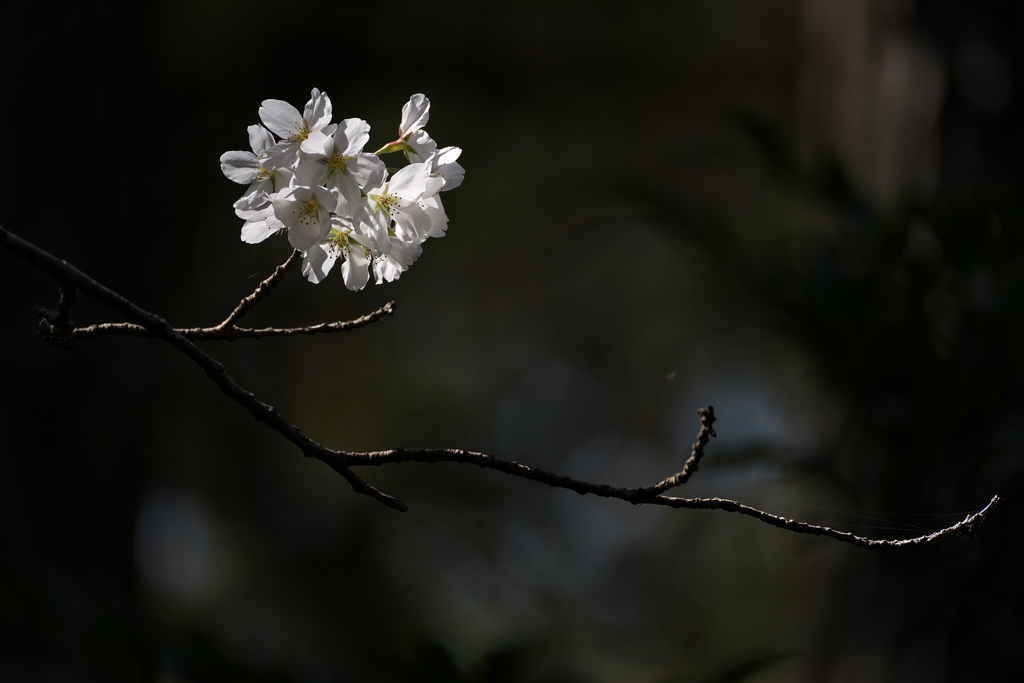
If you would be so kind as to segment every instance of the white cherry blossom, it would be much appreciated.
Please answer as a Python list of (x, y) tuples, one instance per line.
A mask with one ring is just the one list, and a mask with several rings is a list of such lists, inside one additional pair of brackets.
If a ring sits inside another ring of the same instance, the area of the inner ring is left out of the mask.
[(463, 151), (458, 147), (449, 146), (438, 151), (431, 158), (431, 175), (443, 177), (444, 183), (441, 189), (447, 191), (459, 187), (463, 182), (465, 171), (463, 167), (456, 161)]
[(391, 249), (387, 255), (374, 256), (373, 268), (377, 284), (395, 281), (422, 254), (422, 246), (420, 242), (409, 243), (400, 241), (393, 241)]
[(423, 129), (429, 119), (430, 101), (422, 94), (414, 94), (403, 107), (398, 138), (379, 150), (377, 154), (402, 151), (410, 162), (417, 163), (423, 162), (437, 149), (437, 145), (431, 137)]
[(285, 225), (275, 217), (273, 207), (269, 205), (259, 210), (241, 211), (236, 211), (240, 217), (246, 220), (241, 232), (241, 238), (243, 242), (253, 244), (261, 242), (279, 231), (287, 229)]
[(321, 149), (308, 153), (317, 170), (312, 182), (324, 185), (337, 192), (347, 205), (357, 203), (361, 196), (361, 188), (365, 187), (372, 179), (386, 174), (386, 167), (377, 155), (362, 152), (369, 138), (370, 125), (364, 120), (352, 118), (340, 122), (331, 136), (323, 136)]
[[(427, 238), (444, 236), (449, 222), (438, 193), (460, 186), (465, 170), (456, 162), (462, 150), (456, 147), (439, 148), (424, 129), (430, 114), (430, 101), (422, 94), (413, 95), (403, 107), (398, 139), (373, 154), (362, 151), (369, 140), (370, 126), (364, 119), (350, 118), (332, 124), (332, 105), (326, 94), (314, 88), (302, 113), (282, 100), (265, 100), (258, 111), (263, 125), (252, 125), (248, 129), (251, 152), (229, 151), (220, 157), (222, 171), (228, 179), (249, 187), (234, 204), (235, 214), (244, 220), (240, 238), (247, 243), (259, 243), (278, 233), (286, 233), (289, 245), (303, 253), (302, 273), (310, 282), (321, 283), (339, 260), (345, 286), (352, 290), (364, 289), (372, 271), (377, 284), (396, 280), (420, 256)], [(410, 163), (390, 172), (379, 155), (400, 151)]]
[(341, 269), (345, 286), (354, 291), (360, 290), (367, 284), (369, 277), (369, 266), (373, 253), (371, 249), (360, 242), (361, 237), (355, 233), (340, 219), (334, 218), (332, 222), (331, 232), (325, 241), (313, 246), (303, 254), (302, 274), (311, 282), (318, 283), (324, 280), (339, 257), (344, 257)]
[(264, 166), (267, 150), (275, 144), (274, 138), (267, 129), (259, 125), (250, 125), (248, 129), (249, 139), (252, 152), (238, 151), (227, 151), (220, 158), (221, 170), (228, 179), (240, 184), (252, 184), (265, 179), (269, 172)]
[(270, 196), (271, 202), (275, 216), (288, 230), (288, 239), (293, 248), (303, 251), (324, 240), (330, 230), (331, 212), (335, 209), (337, 202), (335, 195), (322, 186), (290, 186), (282, 191)]
[(267, 128), (281, 138), (280, 142), (268, 150), (272, 163), (278, 166), (291, 166), (297, 162), (301, 151), (315, 151), (322, 146), (321, 136), (331, 133), (325, 130), (330, 124), (332, 113), (332, 105), (327, 95), (313, 87), (310, 99), (307, 103), (302, 114), (293, 106), (285, 101), (272, 99), (264, 100), (259, 110), (260, 119)]
[(225, 176), (234, 182), (250, 186), (240, 199), (235, 202), (236, 210), (248, 211), (262, 208), (268, 204), (266, 196), (288, 185), (292, 175), (287, 169), (275, 167), (269, 163), (268, 152), (275, 144), (274, 138), (267, 129), (259, 125), (248, 126), (249, 139), (252, 152), (238, 151), (225, 152), (220, 158), (221, 169)]
[(431, 226), (431, 219), (417, 202), (421, 199), (426, 190), (429, 179), (430, 169), (425, 163), (409, 164), (400, 170), (383, 184), (363, 190), (370, 201), (370, 220), (380, 227), (387, 228), (392, 225), (395, 233), (401, 240), (408, 242), (421, 240)]

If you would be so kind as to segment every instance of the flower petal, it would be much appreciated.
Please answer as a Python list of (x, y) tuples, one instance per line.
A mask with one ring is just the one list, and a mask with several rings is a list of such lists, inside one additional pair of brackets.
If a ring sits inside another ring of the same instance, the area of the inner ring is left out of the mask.
[(422, 94), (414, 94), (407, 103), (403, 106), (402, 114), (402, 120), (399, 129), (399, 136), (402, 138), (409, 134), (422, 128), (428, 122), (430, 104), (429, 99)]
[(302, 273), (311, 282), (318, 284), (326, 278), (338, 257), (338, 249), (326, 243), (311, 246), (303, 256)]
[(394, 174), (388, 184), (388, 193), (401, 199), (400, 205), (408, 205), (421, 197), (426, 188), (430, 173), (430, 168), (424, 163), (414, 163), (402, 168)]
[(262, 126), (258, 125), (250, 125), (247, 130), (251, 148), (256, 155), (260, 155), (276, 143), (276, 141), (268, 130)]
[(262, 169), (257, 156), (251, 152), (239, 151), (228, 151), (221, 155), (220, 160), (221, 170), (228, 179), (240, 184), (250, 184), (258, 180)]
[(267, 128), (281, 138), (288, 138), (299, 133), (303, 125), (303, 117), (295, 107), (288, 103), (280, 100), (270, 99), (264, 100), (259, 110), (260, 119)]
[(329, 124), (332, 116), (332, 104), (326, 93), (321, 93), (317, 88), (313, 88), (311, 92), (311, 98), (305, 106), (303, 116), (311, 130), (317, 130)]
[(370, 126), (365, 120), (354, 118), (342, 120), (334, 134), (336, 149), (344, 156), (353, 156), (362, 152), (369, 139)]
[(341, 268), (346, 287), (353, 291), (359, 291), (363, 289), (369, 280), (369, 269), (370, 259), (363, 247), (357, 243), (352, 242), (344, 248), (345, 259)]

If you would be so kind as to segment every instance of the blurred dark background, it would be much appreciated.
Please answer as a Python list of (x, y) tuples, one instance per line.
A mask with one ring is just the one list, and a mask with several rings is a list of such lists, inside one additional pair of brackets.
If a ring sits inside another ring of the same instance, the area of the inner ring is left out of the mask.
[[(206, 344), (236, 378), (325, 445), (352, 450), (424, 445), (471, 448), (598, 482), (647, 485), (678, 469), (698, 431), (697, 408), (715, 405), (718, 436), (686, 495), (731, 497), (773, 512), (878, 537), (906, 538), (956, 522), (997, 493), (1007, 498), (976, 540), (957, 537), (901, 550), (865, 550), (785, 532), (734, 515), (629, 507), (458, 465), (395, 466), (359, 472), (412, 507), (404, 516), (371, 502), (229, 401), (182, 355), (160, 342), (106, 338), (64, 353), (36, 338), (32, 306), (55, 304), (56, 286), (7, 251), (0, 254), (0, 679), (7, 681), (530, 681), (534, 682), (1011, 681), (1023, 676), (1021, 494), (1024, 471), (1024, 237), (1021, 186), (1024, 5), (999, 2), (825, 0), (596, 3), (588, 2), (322, 4), (181, 0), (45, 5), (31, 16), (7, 15), (2, 30), (4, 163), (0, 165), (0, 222), (180, 327), (215, 324), (289, 253), (283, 239), (245, 246), (230, 205), (242, 191), (219, 172), (219, 154), (248, 146), (245, 129), (266, 97), (303, 105), (314, 86), (330, 94), (336, 118), (363, 117), (373, 126), (371, 150), (392, 139), (403, 103), (416, 91), (432, 98), (429, 132), (442, 145), (461, 145), (466, 184), (444, 197), (451, 227), (398, 282), (351, 294), (337, 273), (317, 287), (294, 275), (247, 320), (256, 325), (300, 325), (359, 316), (394, 298), (397, 315), (351, 335)], [(117, 319), (88, 299), (75, 310), (80, 324)]]

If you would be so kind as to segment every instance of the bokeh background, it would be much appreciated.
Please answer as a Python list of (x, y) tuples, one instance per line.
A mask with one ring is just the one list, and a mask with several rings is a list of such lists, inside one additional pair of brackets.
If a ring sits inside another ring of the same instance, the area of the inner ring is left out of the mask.
[[(1020, 491), (1024, 474), (1024, 233), (1021, 190), (1024, 6), (999, 2), (826, 0), (638, 2), (419, 3), (288, 5), (258, 0), (54, 4), (4, 19), (0, 222), (180, 327), (215, 324), (289, 253), (283, 238), (245, 246), (230, 206), (242, 189), (221, 176), (219, 154), (241, 148), (263, 98), (285, 99), (301, 107), (315, 86), (331, 95), (336, 118), (363, 117), (373, 126), (371, 150), (393, 138), (403, 103), (416, 91), (432, 98), (429, 132), (442, 145), (461, 145), (466, 184), (445, 197), (451, 227), (398, 282), (351, 294), (337, 273), (317, 287), (294, 275), (247, 319), (255, 325), (298, 325), (356, 317), (395, 299), (397, 315), (350, 335), (206, 344), (236, 378), (325, 445), (352, 450), (409, 446), (469, 448), (599, 482), (638, 487), (676, 471), (698, 432), (697, 408), (715, 405), (718, 436), (686, 494), (729, 497), (774, 512), (877, 537), (905, 538), (955, 522), (997, 493), (1007, 498), (976, 539), (956, 538), (904, 550), (865, 550), (785, 532), (725, 513), (673, 511), (593, 499), (461, 465), (401, 465), (359, 472), (412, 507), (404, 516), (356, 495), (329, 468), (309, 460), (226, 398), (184, 357), (160, 342), (106, 338), (63, 353), (36, 338), (32, 305), (54, 305), (57, 290), (46, 277), (4, 251), (0, 263), (0, 679), (7, 681), (394, 681), (722, 683), (741, 681), (1015, 681), (1024, 675)], [(80, 323), (113, 319), (88, 299), (75, 310)]]

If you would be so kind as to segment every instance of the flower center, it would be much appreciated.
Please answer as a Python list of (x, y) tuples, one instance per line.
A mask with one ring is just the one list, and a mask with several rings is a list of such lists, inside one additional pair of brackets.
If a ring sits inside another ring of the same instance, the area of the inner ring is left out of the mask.
[(333, 228), (331, 236), (329, 238), (330, 247), (336, 250), (341, 250), (349, 244), (348, 235), (348, 231), (343, 231)]
[(384, 192), (380, 195), (370, 195), (370, 198), (375, 201), (377, 206), (376, 210), (385, 212), (389, 216), (391, 216), (395, 206), (398, 204), (399, 197), (388, 194), (388, 185), (385, 185)]
[(317, 222), (320, 207), (316, 198), (313, 198), (306, 202), (300, 205), (297, 211), (299, 217), (298, 220), (305, 225)]
[(353, 157), (336, 154), (326, 161), (329, 175), (332, 176), (336, 174), (344, 174), (347, 170), (348, 163)]
[(308, 138), (311, 131), (311, 126), (304, 119), (298, 132), (288, 137), (289, 140), (293, 142), (300, 142), (304, 141)]

